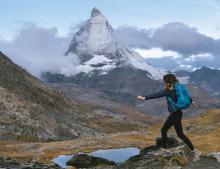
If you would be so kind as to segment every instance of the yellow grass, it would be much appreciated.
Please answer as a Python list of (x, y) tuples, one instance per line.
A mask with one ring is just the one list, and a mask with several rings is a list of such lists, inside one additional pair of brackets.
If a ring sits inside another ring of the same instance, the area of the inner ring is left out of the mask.
[[(33, 160), (46, 163), (51, 163), (51, 160), (55, 157), (62, 154), (73, 154), (77, 152), (89, 152), (94, 151), (100, 149), (119, 148), (124, 147), (136, 147), (143, 148), (147, 146), (155, 144), (156, 137), (160, 136), (160, 129), (163, 123), (161, 123), (138, 131), (126, 132), (122, 132), (114, 134), (109, 134), (105, 136), (93, 137), (82, 138), (74, 140), (66, 141), (61, 141), (45, 143), (21, 143), (12, 142), (0, 141), (0, 155), (13, 157), (18, 159), (22, 161), (29, 161)], [(212, 152), (216, 152), (220, 151), (220, 108), (215, 110), (211, 110), (202, 115), (202, 116), (190, 119), (185, 119), (183, 122), (184, 130), (187, 135), (192, 141), (195, 146), (201, 150), (205, 154)], [(175, 131), (171, 128), (170, 133), (175, 135)], [(185, 129), (190, 126), (189, 130)]]

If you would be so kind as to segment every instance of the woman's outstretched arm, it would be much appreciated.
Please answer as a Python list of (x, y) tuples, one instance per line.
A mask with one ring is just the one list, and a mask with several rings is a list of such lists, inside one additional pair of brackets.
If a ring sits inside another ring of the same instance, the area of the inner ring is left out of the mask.
[(168, 95), (168, 93), (166, 89), (163, 89), (158, 92), (150, 94), (145, 96), (145, 100), (157, 98), (163, 97)]

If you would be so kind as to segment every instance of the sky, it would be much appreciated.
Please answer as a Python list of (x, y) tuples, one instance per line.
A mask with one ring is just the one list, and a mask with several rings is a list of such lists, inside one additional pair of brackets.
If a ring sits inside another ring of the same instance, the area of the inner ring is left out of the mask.
[(114, 28), (124, 25), (133, 26), (141, 28), (146, 28), (157, 27), (170, 22), (182, 22), (188, 25), (193, 26), (198, 28), (200, 32), (213, 37), (214, 38), (220, 38), (220, 0), (140, 0), (65, 0), (0, 0), (1, 11), (0, 20), (1, 20), (0, 35), (7, 39), (12, 39), (18, 30), (24, 22), (33, 23), (41, 27), (50, 28), (56, 26), (60, 35), (66, 35), (71, 27), (88, 18), (90, 14), (90, 10), (95, 6), (102, 11)]
[(176, 70), (182, 68), (190, 71), (205, 65), (216, 68), (220, 68), (220, 0), (128, 0), (0, 0), (0, 18), (1, 22), (0, 31), (0, 50), (7, 54), (13, 61), (30, 71), (34, 75), (39, 76), (40, 72), (49, 70), (56, 71), (56, 67), (65, 67), (72, 68), (72, 62), (78, 63), (78, 60), (73, 60), (74, 56), (65, 57), (64, 60), (63, 54), (67, 49), (74, 33), (81, 23), (90, 17), (90, 12), (93, 7), (100, 9), (115, 30), (115, 34), (121, 42), (137, 51), (140, 54), (151, 64), (156, 67)]

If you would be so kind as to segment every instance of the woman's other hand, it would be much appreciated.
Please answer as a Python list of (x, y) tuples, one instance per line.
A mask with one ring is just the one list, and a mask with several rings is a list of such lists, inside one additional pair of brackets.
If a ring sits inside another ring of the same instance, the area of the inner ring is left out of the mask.
[(145, 100), (145, 97), (141, 96), (137, 96), (137, 99), (144, 100)]

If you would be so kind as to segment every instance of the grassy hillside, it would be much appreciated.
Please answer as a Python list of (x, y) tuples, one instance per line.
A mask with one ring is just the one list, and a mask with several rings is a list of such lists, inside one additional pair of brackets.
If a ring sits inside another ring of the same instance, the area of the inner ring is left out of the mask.
[[(15, 157), (19, 159), (25, 160), (29, 160), (36, 159), (42, 162), (50, 163), (52, 158), (62, 154), (72, 154), (78, 152), (89, 152), (94, 151), (100, 149), (117, 148), (124, 147), (136, 147), (143, 148), (155, 144), (155, 140), (160, 134), (160, 130), (163, 123), (161, 123), (150, 127), (144, 128), (141, 130), (133, 132), (125, 132), (110, 134), (104, 136), (96, 137), (91, 137), (83, 138), (67, 141), (62, 141), (46, 143), (19, 143), (15, 144), (14, 142), (0, 142), (0, 155)], [(204, 113), (199, 117), (191, 119), (184, 120), (183, 124), (185, 132), (190, 138), (195, 146), (201, 150), (203, 154), (207, 154), (211, 152), (220, 152), (220, 109), (214, 109)], [(176, 136), (176, 135), (173, 129), (169, 131), (170, 135)]]
[(9, 58), (2, 53), (0, 53), (0, 140), (40, 141), (61, 140), (74, 139), (80, 137), (95, 135), (101, 135), (113, 132), (133, 130), (155, 123), (155, 119), (140, 112), (124, 107), (122, 111), (118, 109), (114, 111), (109, 110), (95, 105), (91, 105), (85, 102), (73, 100), (74, 98), (70, 99), (61, 92), (49, 87), (20, 67), (12, 62)]

